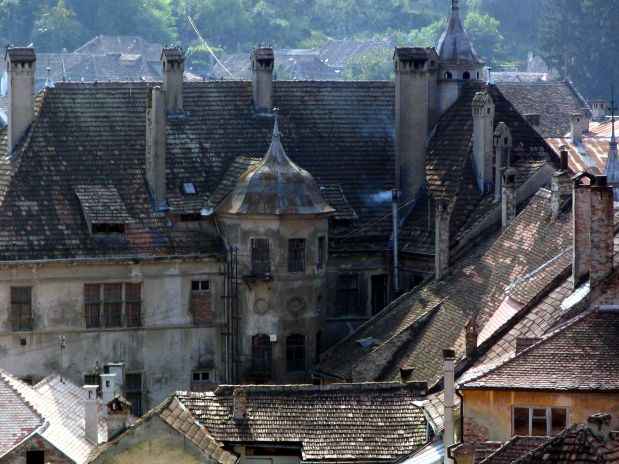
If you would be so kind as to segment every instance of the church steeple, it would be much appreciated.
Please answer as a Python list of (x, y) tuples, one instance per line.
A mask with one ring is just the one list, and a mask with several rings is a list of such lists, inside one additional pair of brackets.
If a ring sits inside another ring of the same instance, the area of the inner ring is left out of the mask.
[(614, 198), (616, 202), (619, 201), (619, 163), (618, 146), (615, 134), (615, 110), (614, 87), (611, 90), (611, 136), (609, 144), (609, 149), (605, 175), (607, 176), (608, 184), (614, 187)]

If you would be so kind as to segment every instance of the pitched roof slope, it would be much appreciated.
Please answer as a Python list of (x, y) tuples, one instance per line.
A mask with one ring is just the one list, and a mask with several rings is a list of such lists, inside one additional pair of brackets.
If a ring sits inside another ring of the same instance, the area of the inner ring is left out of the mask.
[(587, 103), (570, 82), (566, 81), (554, 81), (550, 82), (530, 82), (524, 83), (502, 82), (496, 83), (499, 89), (521, 114), (540, 114), (540, 125), (537, 129), (544, 138), (555, 137), (561, 137), (570, 131), (570, 114), (585, 110), (590, 111)]
[[(302, 459), (315, 461), (370, 460), (390, 460), (407, 454), (426, 443), (426, 423), (422, 410), (414, 405), (415, 392), (409, 385), (393, 383), (389, 384), (337, 384), (321, 386), (307, 385), (263, 386), (221, 386), (214, 392), (201, 393), (193, 392), (177, 392), (177, 397), (208, 430), (217, 440), (228, 443), (249, 442), (275, 442), (298, 443), (302, 446)], [(245, 419), (238, 421), (233, 420), (233, 395), (242, 395), (246, 400), (247, 413)]]
[[(144, 178), (145, 164), (145, 113), (148, 85), (144, 83), (116, 83), (94, 84), (62, 83), (44, 92), (40, 111), (18, 160), (3, 165), (11, 175), (0, 174), (0, 196), (6, 190), (0, 209), (0, 252), (5, 260), (85, 257), (90, 256), (154, 256), (220, 252), (220, 243), (203, 232), (183, 230), (170, 226), (165, 218), (153, 211)], [(393, 121), (394, 87), (392, 82), (297, 82), (279, 81), (274, 84), (275, 103), (279, 108), (284, 142), (291, 160), (311, 173), (319, 185), (338, 184), (355, 212), (364, 220), (383, 215), (391, 208), (389, 203), (377, 206), (367, 201), (371, 195), (392, 189), (394, 168)], [(170, 118), (168, 124), (167, 179), (168, 201), (173, 213), (196, 213), (206, 205), (227, 170), (239, 156), (267, 153), (273, 119), (255, 113), (252, 104), (251, 82), (209, 82), (184, 83), (185, 117)], [(102, 242), (89, 234), (75, 189), (79, 185), (102, 185), (115, 188), (133, 222), (127, 225), (124, 239)], [(186, 195), (180, 190), (184, 182), (194, 182), (198, 195)], [(346, 168), (333, 169), (334, 160)]]
[(465, 383), (462, 388), (482, 388), (567, 391), (619, 391), (619, 313), (600, 311), (591, 311), (573, 319), (570, 323), (545, 336), (542, 340), (480, 376)]
[[(514, 221), (489, 248), (472, 254), (455, 267), (452, 274), (439, 281), (434, 281), (419, 289), (408, 293), (325, 353), (318, 367), (319, 371), (346, 379), (369, 380), (398, 379), (400, 366), (414, 367), (413, 380), (433, 382), (442, 375), (442, 352), (444, 348), (454, 347), (460, 356), (464, 350), (464, 326), (475, 316), (480, 332), (499, 308), (505, 297), (505, 291), (514, 280), (527, 275), (552, 259), (569, 246), (570, 214), (564, 213), (554, 222), (551, 218), (549, 193), (542, 189)], [(537, 276), (540, 288), (548, 285), (562, 269), (551, 267)], [(358, 341), (371, 340), (370, 348), (364, 348)]]
[(522, 456), (546, 443), (551, 438), (547, 437), (519, 436), (515, 436), (498, 449), (481, 461), (481, 464), (510, 464)]

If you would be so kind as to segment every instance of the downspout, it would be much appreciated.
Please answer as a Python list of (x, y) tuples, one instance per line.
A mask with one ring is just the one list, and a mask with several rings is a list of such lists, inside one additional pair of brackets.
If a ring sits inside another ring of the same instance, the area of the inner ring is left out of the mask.
[(393, 279), (394, 299), (398, 297), (399, 291), (399, 205), (400, 191), (397, 189), (392, 189), (392, 208), (393, 230)]
[(463, 409), (464, 399), (462, 395), (459, 390), (455, 389), (455, 393), (460, 399), (460, 434), (459, 441), (453, 444), (446, 449), (446, 451), (448, 458), (452, 459), (455, 464), (457, 464), (457, 460), (453, 454), (453, 450), (457, 447), (464, 443), (463, 437), (464, 429), (464, 420)]
[(454, 431), (453, 410), (454, 404), (455, 382), (454, 376), (455, 370), (455, 350), (447, 349), (443, 350), (444, 366), (444, 425), (443, 440), (446, 451), (444, 458), (444, 464), (452, 464), (453, 462), (448, 451), (454, 444)]

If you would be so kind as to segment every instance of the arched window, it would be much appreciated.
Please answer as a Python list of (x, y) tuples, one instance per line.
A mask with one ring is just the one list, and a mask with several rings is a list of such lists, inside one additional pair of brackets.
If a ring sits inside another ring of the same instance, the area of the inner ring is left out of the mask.
[(463, 79), (466, 80), (470, 80), (471, 77), (470, 72), (466, 71), (463, 74)]
[(445, 71), (444, 78), (447, 80), (451, 80), (453, 77), (452, 73), (448, 71), (446, 73)]
[(263, 334), (257, 334), (252, 337), (252, 368), (255, 374), (270, 375), (272, 360), (272, 349), (269, 335)]
[(286, 348), (287, 372), (294, 372), (305, 371), (305, 336), (298, 334), (291, 334), (286, 339)]
[(478, 71), (476, 75), (478, 80), (480, 79), (480, 74)]

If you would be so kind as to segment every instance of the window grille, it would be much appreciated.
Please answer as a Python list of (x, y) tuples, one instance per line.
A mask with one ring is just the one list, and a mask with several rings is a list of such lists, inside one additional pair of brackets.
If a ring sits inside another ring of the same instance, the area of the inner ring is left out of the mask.
[(255, 275), (263, 275), (271, 273), (271, 266), (270, 257), (269, 240), (264, 238), (255, 238), (251, 240), (251, 255), (252, 273)]
[(288, 242), (288, 272), (305, 272), (305, 253), (306, 243), (305, 239), (290, 239)]
[(31, 287), (11, 287), (11, 316), (13, 323), (13, 330), (18, 331), (29, 331), (33, 329), (33, 319), (32, 308)]

